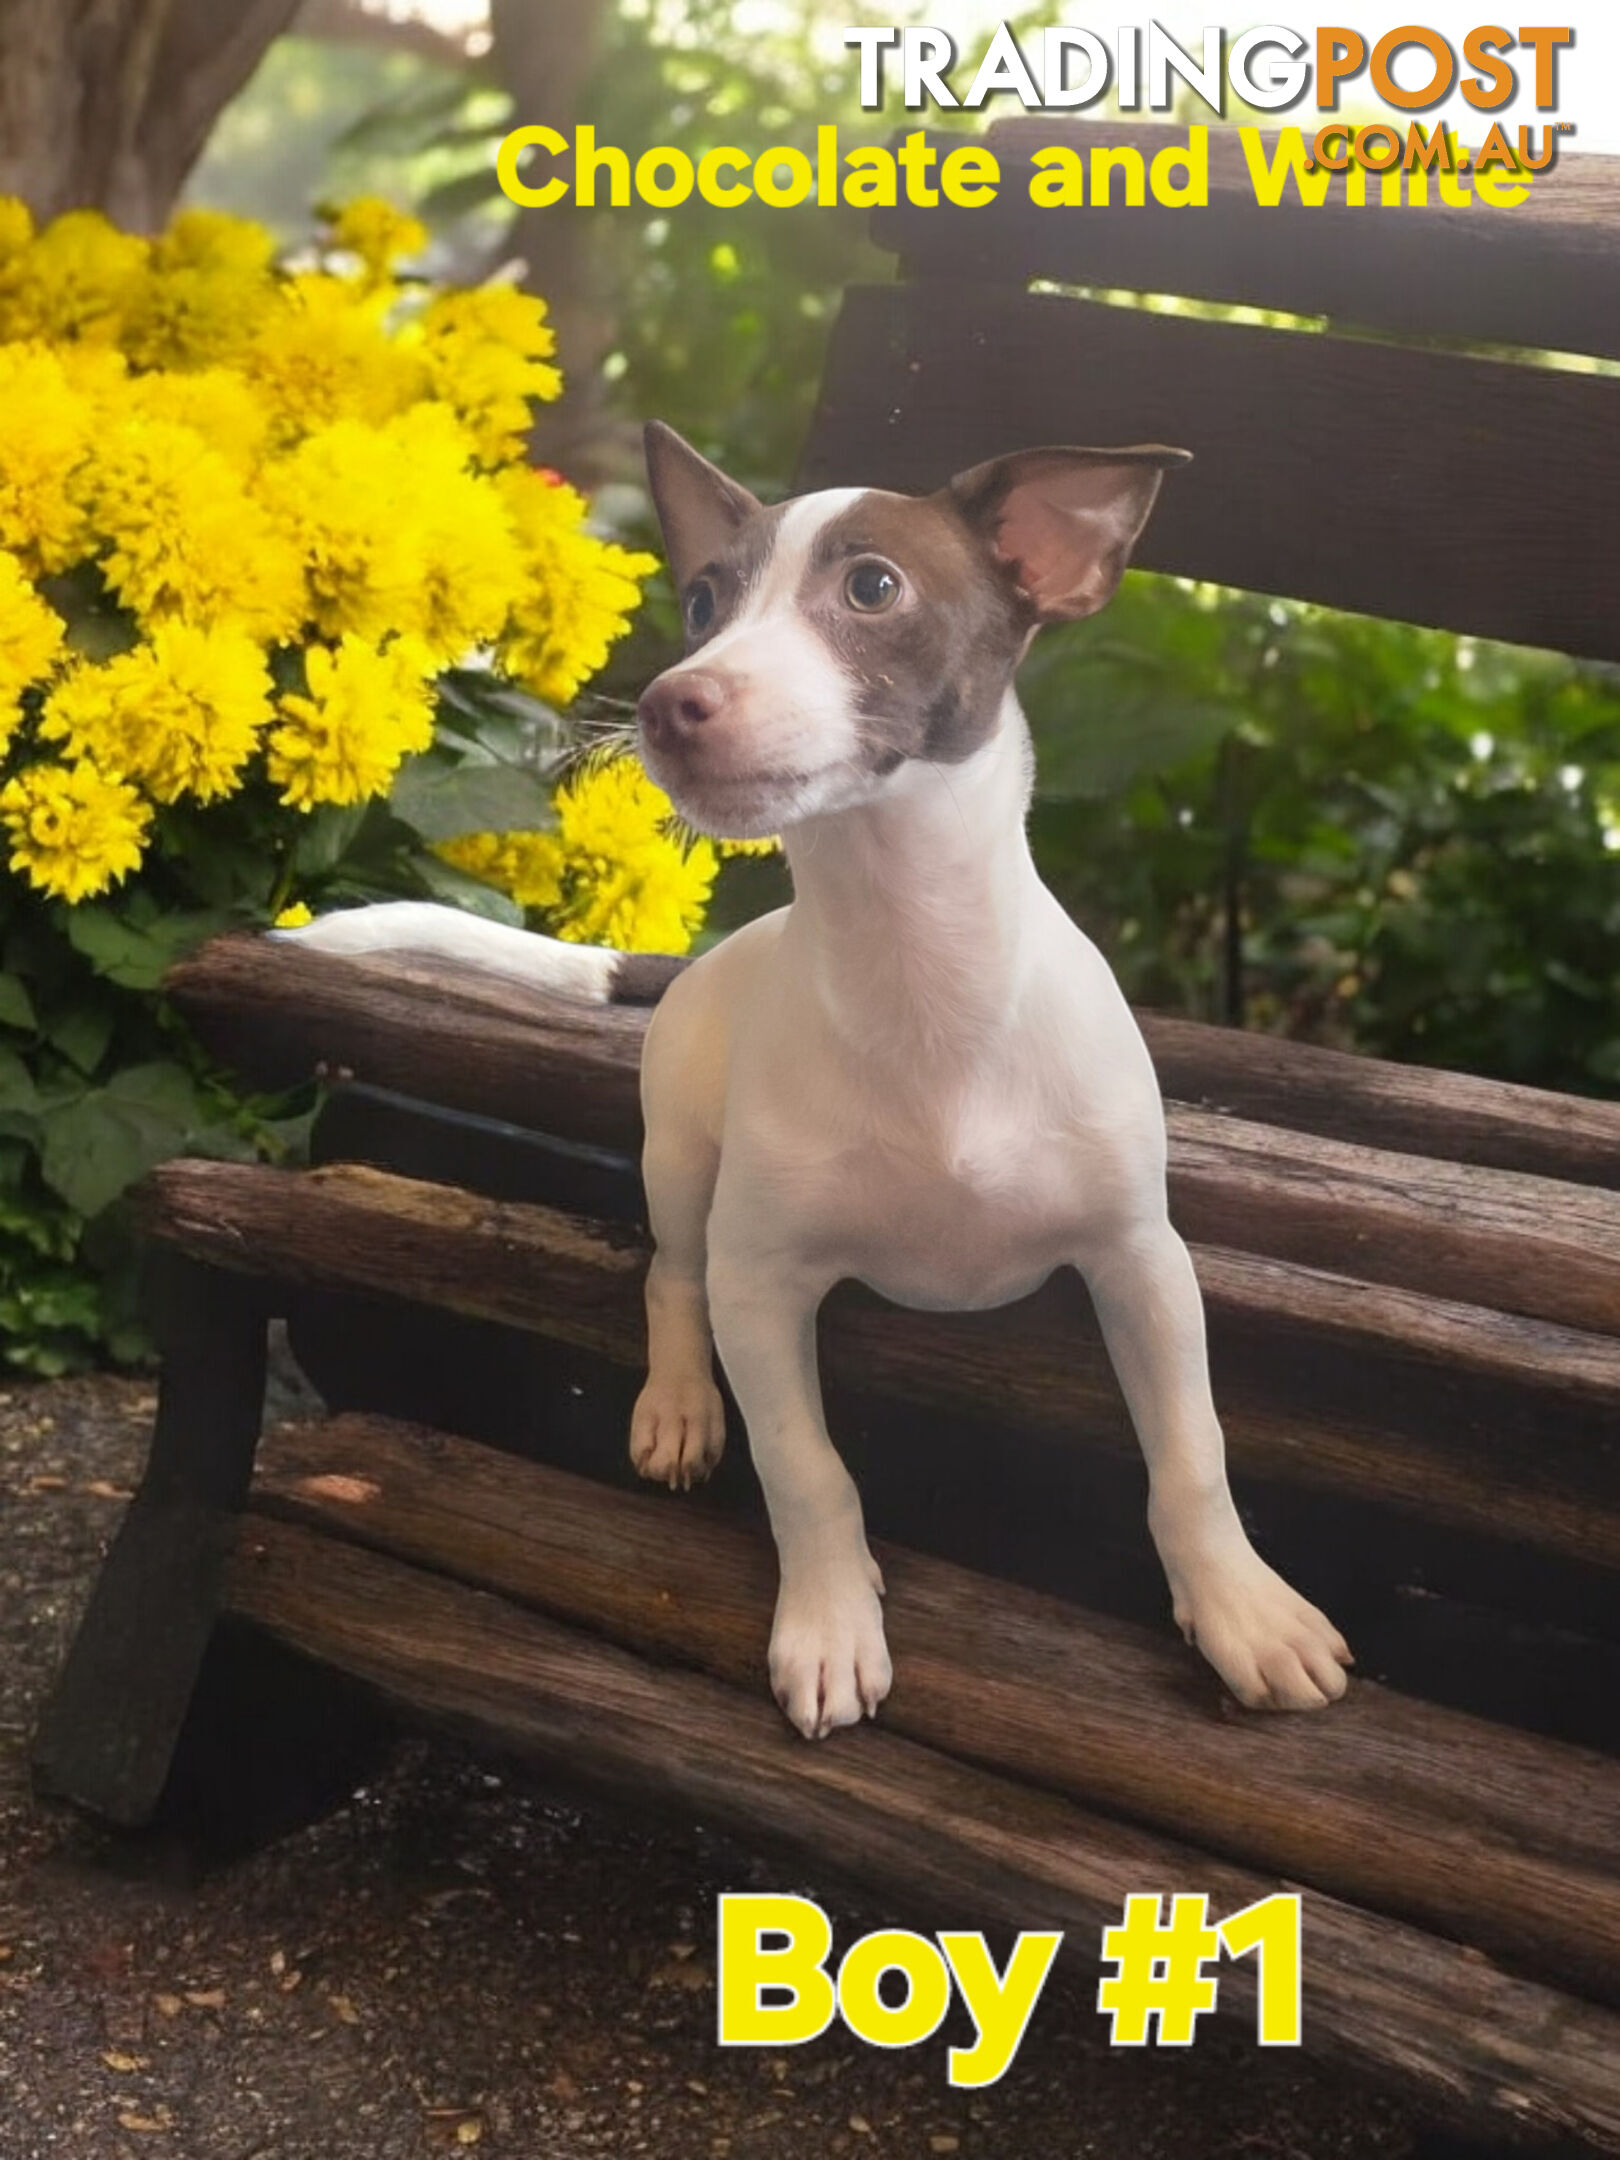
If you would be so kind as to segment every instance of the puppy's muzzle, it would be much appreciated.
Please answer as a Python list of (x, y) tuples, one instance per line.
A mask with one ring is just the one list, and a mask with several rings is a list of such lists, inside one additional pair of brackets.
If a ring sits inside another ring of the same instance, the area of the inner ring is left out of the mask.
[(638, 705), (638, 720), (644, 745), (654, 752), (677, 753), (691, 745), (701, 730), (721, 713), (727, 701), (726, 687), (717, 676), (698, 671), (676, 670), (659, 677), (643, 692)]

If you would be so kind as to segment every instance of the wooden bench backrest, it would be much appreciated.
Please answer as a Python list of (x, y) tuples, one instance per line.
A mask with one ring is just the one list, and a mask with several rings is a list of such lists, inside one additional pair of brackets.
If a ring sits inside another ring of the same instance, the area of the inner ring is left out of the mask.
[[(1259, 204), (1237, 133), (1210, 131), (1211, 199), (1205, 208), (1125, 207), (1117, 174), (1112, 207), (1041, 208), (1028, 200), (1033, 153), (1048, 145), (1136, 144), (1150, 157), (1186, 131), (1156, 126), (1020, 119), (988, 131), (1003, 174), (995, 202), (976, 209), (901, 207), (875, 214), (874, 237), (901, 257), (904, 282), (847, 293), (799, 477), (803, 487), (862, 484), (924, 491), (985, 457), (1046, 442), (1184, 444), (1197, 461), (1168, 482), (1137, 558), (1142, 566), (1326, 605), (1620, 661), (1620, 159), (1568, 158), (1536, 181), (1517, 209), (1383, 207), (1375, 178), (1361, 207), (1346, 203), (1340, 178), (1322, 207)], [(1290, 328), (1103, 302), (1101, 292), (1182, 296), (1313, 319)], [(1444, 339), (1500, 350), (1444, 350)]]

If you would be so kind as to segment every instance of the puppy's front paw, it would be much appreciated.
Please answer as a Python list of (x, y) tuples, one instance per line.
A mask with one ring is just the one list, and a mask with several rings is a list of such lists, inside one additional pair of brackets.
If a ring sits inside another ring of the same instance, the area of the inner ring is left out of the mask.
[(634, 1408), (629, 1451), (634, 1466), (642, 1476), (682, 1490), (707, 1478), (721, 1458), (725, 1439), (724, 1402), (712, 1380), (707, 1377), (671, 1383), (650, 1377)]
[(884, 1633), (881, 1605), (882, 1577), (862, 1542), (859, 1554), (841, 1562), (783, 1572), (770, 1646), (769, 1669), (773, 1693), (788, 1719), (808, 1738), (816, 1738), (875, 1714), (892, 1683), (892, 1668)]
[(1203, 1653), (1241, 1704), (1251, 1709), (1318, 1710), (1344, 1694), (1352, 1655), (1342, 1635), (1316, 1607), (1297, 1593), (1244, 1540), (1238, 1548), (1197, 1561), (1170, 1574), (1175, 1617), (1187, 1640)]

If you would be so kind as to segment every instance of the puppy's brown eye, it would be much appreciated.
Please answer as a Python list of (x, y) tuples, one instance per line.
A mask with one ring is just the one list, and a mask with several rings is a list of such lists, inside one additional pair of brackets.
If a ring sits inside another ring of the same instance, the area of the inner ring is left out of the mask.
[(686, 596), (685, 613), (687, 627), (693, 634), (700, 634), (710, 626), (714, 618), (716, 605), (713, 587), (706, 579), (699, 579)]
[(899, 576), (887, 565), (877, 561), (865, 561), (854, 564), (845, 576), (844, 595), (849, 605), (859, 612), (876, 613), (885, 611), (898, 599), (901, 588)]

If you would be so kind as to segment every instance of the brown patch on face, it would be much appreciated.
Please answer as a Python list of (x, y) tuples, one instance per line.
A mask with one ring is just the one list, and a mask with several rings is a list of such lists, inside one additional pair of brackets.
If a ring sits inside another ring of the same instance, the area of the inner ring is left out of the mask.
[[(999, 566), (947, 495), (919, 499), (872, 490), (834, 517), (815, 538), (799, 601), (854, 682), (867, 766), (881, 776), (909, 759), (953, 765), (973, 755), (992, 734), (1000, 707), (1028, 638), (1033, 621), (1012, 577)], [(868, 559), (890, 565), (903, 580), (900, 600), (883, 612), (865, 613), (850, 605), (844, 587), (851, 568)]]
[[(699, 567), (680, 594), (686, 654), (695, 652), (727, 626), (740, 611), (759, 582), (774, 549), (780, 525), (789, 505), (781, 504), (758, 512), (743, 524), (723, 551)], [(713, 595), (713, 613), (698, 627), (692, 621), (693, 595), (705, 584)]]

